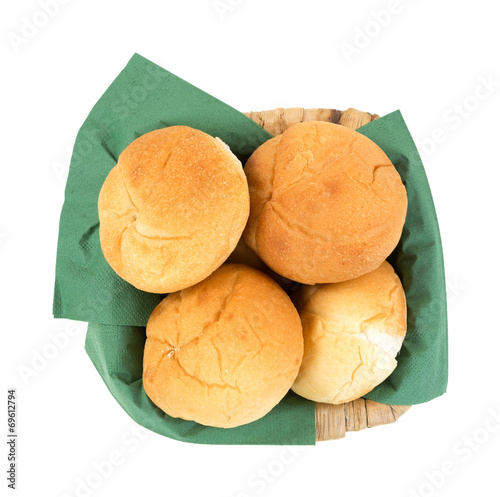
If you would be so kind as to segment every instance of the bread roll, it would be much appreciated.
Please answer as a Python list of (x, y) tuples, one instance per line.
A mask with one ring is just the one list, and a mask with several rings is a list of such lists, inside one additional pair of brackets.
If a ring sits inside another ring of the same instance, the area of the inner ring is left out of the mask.
[(147, 324), (143, 369), (143, 384), (148, 397), (168, 415), (194, 421), (204, 425), (227, 428), (239, 426), (261, 418), (281, 400), (290, 388), (298, 372), (303, 353), (302, 330), (299, 315), (289, 298), (273, 280), (255, 269), (245, 265), (225, 264), (208, 278), (194, 286), (168, 296), (156, 307)]
[(249, 195), (245, 176), (240, 162), (223, 142), (198, 130), (183, 126), (174, 126), (150, 132), (136, 139), (124, 150), (102, 186), (99, 198), (100, 239), (103, 253), (110, 266), (124, 279), (141, 290), (156, 293), (174, 292), (192, 285), (204, 279), (223, 263), (235, 247), (242, 233), (249, 215)]
[(304, 358), (298, 375), (292, 388), (298, 394), (308, 399), (324, 403), (339, 404), (352, 401), (366, 394), (390, 375), (397, 365), (395, 358), (402, 345), (406, 330), (406, 304), (404, 292), (399, 278), (386, 261), (378, 269), (356, 279), (340, 283), (301, 287), (298, 293), (296, 303), (299, 309), (304, 331)]
[(293, 125), (284, 132), (261, 145), (248, 160), (245, 169), (249, 185), (251, 207), (249, 221), (244, 233), (245, 241), (272, 270), (292, 280), (308, 284), (337, 282), (349, 280), (376, 269), (398, 244), (405, 219), (407, 206), (406, 191), (398, 173), (384, 152), (373, 142), (364, 136), (344, 126), (323, 122), (307, 122)]

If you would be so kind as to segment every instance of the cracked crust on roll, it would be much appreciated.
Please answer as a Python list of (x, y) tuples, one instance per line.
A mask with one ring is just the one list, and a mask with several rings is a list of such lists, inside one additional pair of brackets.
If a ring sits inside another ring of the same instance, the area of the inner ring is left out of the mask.
[(147, 324), (147, 337), (144, 354), (143, 382), (146, 393), (157, 406), (171, 416), (195, 421), (204, 425), (228, 428), (246, 424), (262, 417), (280, 401), (290, 388), (299, 370), (303, 352), (302, 328), (298, 313), (287, 295), (271, 278), (248, 266), (237, 264), (225, 264), (205, 280), (194, 286), (168, 296), (156, 307)]
[(105, 258), (118, 275), (139, 289), (155, 293), (174, 292), (203, 280), (222, 264), (234, 249), (241, 235), (249, 215), (249, 198), (247, 182), (241, 164), (222, 141), (198, 130), (183, 126), (172, 126), (145, 134), (134, 141), (124, 150), (102, 186), (98, 202), (101, 247)]
[(261, 145), (248, 160), (245, 169), (249, 185), (251, 206), (249, 221), (244, 233), (245, 241), (271, 269), (292, 280), (307, 284), (339, 282), (357, 277), (377, 268), (396, 246), (400, 238), (407, 210), (406, 191), (398, 173), (384, 152), (373, 142), (359, 133), (343, 126), (324, 122), (307, 122), (293, 125), (284, 132)]
[(304, 331), (304, 356), (300, 371), (292, 388), (298, 394), (313, 401), (334, 404), (349, 402), (363, 396), (387, 378), (397, 366), (396, 356), (401, 348), (406, 332), (406, 300), (400, 280), (389, 263), (384, 262), (377, 270), (347, 282), (302, 287), (294, 299), (299, 309)]

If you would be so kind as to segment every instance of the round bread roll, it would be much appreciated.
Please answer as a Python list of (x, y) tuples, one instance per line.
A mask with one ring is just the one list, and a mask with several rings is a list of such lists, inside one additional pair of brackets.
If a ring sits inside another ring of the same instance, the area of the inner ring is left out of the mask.
[(250, 192), (250, 218), (244, 233), (245, 241), (272, 270), (292, 280), (307, 284), (340, 282), (360, 276), (377, 268), (393, 250), (399, 241), (406, 216), (407, 202), (406, 190), (398, 173), (384, 152), (373, 142), (359, 133), (343, 126), (325, 122), (306, 122), (291, 126), (284, 133), (269, 140), (255, 150), (245, 166)]
[(241, 235), (249, 215), (249, 198), (247, 182), (240, 162), (220, 139), (212, 137), (201, 131), (184, 126), (173, 126), (147, 133), (136, 139), (124, 150), (102, 186), (98, 203), (101, 247), (105, 258), (118, 275), (139, 289), (155, 293), (175, 292), (203, 280), (223, 263), (235, 247)]
[(356, 279), (341, 283), (310, 286), (303, 286), (298, 292), (296, 303), (299, 309), (304, 332), (304, 358), (298, 375), (292, 388), (298, 394), (308, 399), (323, 403), (340, 404), (360, 398), (388, 377), (398, 364), (395, 358), (401, 347), (406, 333), (406, 305), (405, 296), (400, 280), (390, 265), (385, 261), (378, 269)]
[(143, 373), (144, 389), (151, 400), (168, 415), (194, 421), (204, 425), (227, 428), (239, 426), (259, 419), (271, 410), (286, 394), (298, 373), (303, 353), (302, 329), (298, 313), (289, 298), (274, 281), (254, 268), (237, 264), (225, 264), (205, 280), (192, 287), (167, 296), (154, 310), (147, 324), (147, 337), (144, 354)]

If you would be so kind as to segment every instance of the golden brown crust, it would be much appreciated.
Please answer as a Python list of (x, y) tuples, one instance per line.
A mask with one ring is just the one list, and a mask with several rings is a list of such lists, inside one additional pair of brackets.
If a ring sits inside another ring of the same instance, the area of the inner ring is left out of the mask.
[(104, 183), (99, 198), (100, 237), (102, 250), (107, 261), (120, 276), (139, 289), (156, 293), (173, 292), (201, 281), (222, 264), (236, 246), (249, 215), (249, 199), (246, 179), (239, 161), (222, 142), (200, 131), (184, 126), (172, 126), (142, 135), (125, 149)]
[(397, 365), (395, 358), (401, 347), (406, 331), (406, 304), (404, 292), (400, 280), (388, 263), (384, 261), (378, 269), (355, 279), (341, 283), (318, 285), (314, 287), (304, 286), (300, 289), (296, 298), (300, 306), (300, 312), (304, 333), (304, 357), (301, 368), (292, 388), (298, 394), (317, 402), (338, 404), (351, 401), (363, 396), (388, 377)]
[(152, 401), (169, 415), (212, 426), (229, 428), (245, 424), (260, 418), (272, 409), (283, 397), (291, 386), (298, 372), (303, 352), (302, 330), (299, 315), (287, 295), (267, 276), (248, 266), (236, 264), (225, 264), (208, 278), (194, 286), (168, 296), (154, 309), (147, 326), (147, 337), (144, 355), (143, 379), (145, 391)]
[(309, 284), (346, 281), (376, 269), (395, 247), (400, 237), (406, 214), (407, 202), (406, 191), (396, 170), (383, 151), (369, 139), (347, 127), (325, 122), (306, 122), (294, 125), (283, 133), (265, 143), (252, 154), (245, 167), (249, 185), (251, 206), (249, 222), (244, 233), (247, 244), (276, 272), (293, 280)]

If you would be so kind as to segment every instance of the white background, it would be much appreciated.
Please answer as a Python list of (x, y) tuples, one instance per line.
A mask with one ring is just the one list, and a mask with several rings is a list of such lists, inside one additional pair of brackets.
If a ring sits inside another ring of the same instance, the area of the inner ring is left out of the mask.
[[(2, 397), (10, 386), (19, 388), (19, 467), (17, 496), (75, 496), (81, 478), (97, 488), (79, 491), (80, 495), (204, 495), (228, 497), (263, 495), (306, 495), (315, 491), (327, 495), (433, 496), (497, 495), (500, 453), (500, 420), (493, 422), (490, 413), (500, 414), (498, 351), (500, 345), (498, 311), (498, 217), (500, 81), (498, 11), (491, 0), (464, 2), (453, 0), (302, 1), (222, 0), (217, 7), (212, 0), (188, 1), (60, 0), (58, 10), (28, 38), (21, 39), (26, 21), (44, 22), (38, 0), (2, 2), (2, 65), (1, 90), (2, 152), (0, 250), (2, 273)], [(133, 433), (135, 424), (112, 398), (84, 351), (84, 324), (69, 329), (69, 321), (54, 321), (51, 314), (58, 222), (64, 195), (64, 169), (77, 132), (91, 108), (135, 51), (242, 111), (290, 107), (357, 108), (382, 115), (399, 108), (421, 148), (441, 225), (448, 284), (450, 347), (450, 380), (448, 394), (430, 403), (414, 407), (395, 424), (350, 434), (346, 438), (288, 452), (283, 447), (199, 446), (176, 442), (151, 433)], [(105, 478), (95, 478), (96, 466), (118, 450), (119, 462)], [(50, 336), (68, 337), (54, 352)], [(39, 371), (27, 378), (22, 373), (36, 361)], [(444, 463), (453, 472), (443, 477), (428, 475), (440, 471)], [(5, 476), (7, 446), (0, 453)], [(357, 52), (346, 56), (347, 44)], [(39, 357), (53, 354), (45, 363)]]

